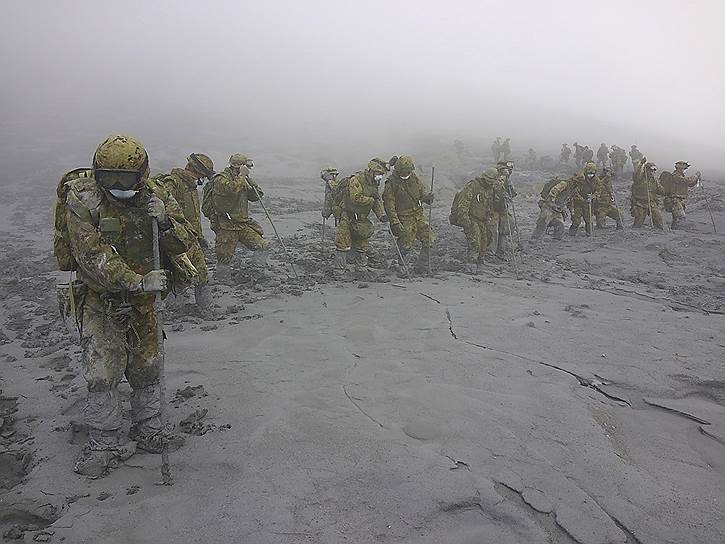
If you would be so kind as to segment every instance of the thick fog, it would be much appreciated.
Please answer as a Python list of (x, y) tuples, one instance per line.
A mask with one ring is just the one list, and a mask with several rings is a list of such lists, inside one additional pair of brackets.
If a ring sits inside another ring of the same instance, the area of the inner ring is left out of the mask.
[(308, 152), (322, 159), (403, 152), (425, 142), (450, 143), (455, 137), (486, 153), (494, 136), (511, 136), (515, 154), (534, 146), (540, 154), (558, 154), (561, 143), (577, 141), (596, 149), (602, 141), (628, 148), (632, 143), (667, 163), (683, 157), (702, 169), (720, 169), (723, 144), (725, 80), (725, 3), (720, 0), (676, 1), (468, 1), (395, 0), (379, 1), (152, 1), (4, 1), (4, 26), (0, 35), (3, 162), (51, 159), (60, 152), (82, 161), (108, 133), (129, 132), (150, 146), (177, 148), (184, 154), (191, 150)]

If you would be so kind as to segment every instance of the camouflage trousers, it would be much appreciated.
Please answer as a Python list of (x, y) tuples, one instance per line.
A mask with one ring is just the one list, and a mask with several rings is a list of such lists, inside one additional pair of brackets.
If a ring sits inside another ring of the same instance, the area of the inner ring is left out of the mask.
[(634, 219), (633, 228), (640, 228), (645, 224), (645, 220), (649, 215), (649, 209), (651, 204), (652, 220), (654, 226), (660, 229), (663, 229), (663, 217), (662, 212), (659, 207), (659, 203), (655, 201), (651, 201), (649, 205), (646, 199), (642, 200), (634, 199), (633, 198), (630, 211)]
[(545, 202), (540, 202), (539, 205), (540, 209), (540, 213), (536, 223), (535, 229), (532, 235), (532, 240), (538, 240), (543, 237), (548, 227), (553, 227), (555, 237), (560, 239), (564, 229), (564, 217), (562, 212), (556, 210), (549, 204)]
[(159, 412), (158, 384), (159, 376), (159, 355), (157, 347), (157, 315), (151, 302), (135, 305), (123, 305), (115, 299), (105, 299), (96, 292), (89, 290), (82, 305), (81, 332), (81, 365), (88, 389), (88, 398), (83, 412), (87, 424), (94, 429), (115, 430), (120, 428), (122, 421), (121, 399), (116, 388), (125, 375), (133, 390), (131, 399), (132, 419), (137, 422), (157, 416)]
[(253, 250), (266, 250), (268, 247), (268, 243), (263, 237), (263, 232), (261, 226), (257, 223), (250, 219), (247, 223), (235, 226), (234, 230), (228, 229), (220, 229), (215, 231), (216, 235), (215, 250), (218, 262), (222, 264), (229, 264), (239, 243), (248, 249)]
[(595, 205), (594, 212), (597, 227), (605, 227), (607, 217), (613, 219), (619, 223), (623, 219), (619, 210), (612, 202), (606, 202), (599, 204), (599, 203)]
[(366, 252), (368, 248), (368, 242), (374, 233), (374, 229), (371, 221), (367, 218), (355, 220), (350, 218), (347, 213), (343, 213), (339, 223), (336, 228), (336, 235), (335, 239), (336, 249), (342, 251), (349, 251), (351, 248), (361, 252)]
[(197, 285), (206, 285), (209, 281), (209, 273), (204, 254), (200, 244), (195, 241), (191, 249), (186, 252), (190, 260), (198, 272), (198, 276), (194, 283)]
[(420, 241), (423, 247), (430, 248), (435, 243), (436, 239), (435, 233), (425, 220), (422, 211), (411, 215), (399, 215), (399, 220), (401, 224), (402, 230), (401, 234), (397, 237), (398, 246), (403, 250), (410, 250), (415, 240)]
[(685, 211), (686, 207), (686, 201), (684, 197), (669, 196), (670, 202), (672, 221), (674, 223), (684, 220), (686, 217)]
[(464, 228), (464, 234), (468, 244), (467, 257), (470, 261), (474, 261), (483, 256), (496, 239), (496, 221), (489, 221), (473, 219), (469, 219), (468, 223)]
[(576, 204), (573, 206), (571, 218), (572, 221), (571, 228), (576, 229), (581, 225), (582, 220), (583, 220), (588, 230), (590, 227), (592, 222), (592, 218), (590, 215), (590, 210), (587, 202), (583, 204)]

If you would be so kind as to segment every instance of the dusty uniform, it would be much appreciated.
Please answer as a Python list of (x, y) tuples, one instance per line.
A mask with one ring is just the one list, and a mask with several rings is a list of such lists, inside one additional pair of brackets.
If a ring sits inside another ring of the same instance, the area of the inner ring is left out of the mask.
[(634, 146), (630, 150), (629, 154), (633, 167), (635, 167), (638, 162), (643, 158), (643, 154)]
[(108, 198), (92, 178), (72, 181), (66, 200), (68, 232), (73, 256), (78, 264), (78, 277), (84, 285), (80, 308), (82, 357), (81, 362), (89, 393), (84, 412), (86, 422), (92, 430), (117, 431), (122, 423), (121, 399), (116, 387), (125, 375), (133, 390), (131, 397), (132, 421), (136, 423), (159, 417), (159, 358), (156, 335), (157, 315), (154, 309), (154, 294), (141, 292), (138, 287), (144, 275), (153, 270), (152, 221), (146, 210), (146, 202), (153, 193), (164, 202), (169, 222), (166, 229), (160, 229), (160, 249), (165, 262), (163, 268), (172, 268), (170, 261), (176, 259), (189, 249), (193, 239), (185, 227), (186, 222), (180, 208), (166, 190), (147, 181), (132, 203), (114, 201)]
[(325, 181), (325, 194), (322, 211), (322, 215), (325, 219), (329, 219), (330, 216), (334, 216), (336, 224), (339, 222), (341, 214), (341, 209), (335, 205), (335, 195), (341, 180), (331, 180), (333, 179)]
[(368, 241), (374, 233), (374, 229), (369, 217), (371, 210), (379, 220), (384, 218), (385, 214), (378, 190), (378, 186), (373, 177), (373, 173), (369, 171), (363, 171), (355, 174), (346, 182), (346, 186), (343, 190), (340, 220), (336, 232), (336, 249), (342, 251), (353, 249), (357, 252), (367, 253)]
[[(591, 232), (592, 219), (589, 204), (591, 199), (593, 202), (594, 194), (597, 185), (600, 181), (597, 176), (591, 179), (586, 178), (583, 173), (578, 173), (571, 181), (572, 185), (571, 202), (570, 207), (572, 214), (571, 220), (570, 233), (575, 234), (583, 219), (585, 224), (585, 228), (587, 233)], [(593, 211), (593, 203), (592, 204), (592, 213)]]
[(538, 203), (540, 210), (535, 229), (532, 235), (532, 240), (538, 240), (542, 238), (548, 227), (553, 227), (555, 238), (561, 239), (564, 231), (564, 222), (566, 219), (566, 203), (569, 199), (571, 189), (569, 183), (565, 180), (555, 180), (556, 182), (550, 185), (542, 191), (540, 199)]
[(263, 196), (263, 192), (249, 176), (249, 169), (241, 165), (239, 174), (235, 174), (230, 167), (215, 176), (212, 181), (212, 196), (214, 204), (215, 217), (211, 222), (212, 229), (216, 234), (215, 250), (218, 262), (222, 264), (229, 264), (239, 243), (252, 250), (264, 250), (268, 249), (268, 243), (263, 237), (263, 229), (258, 223), (249, 217), (248, 208), (249, 201), (257, 201)]
[(568, 163), (570, 159), (572, 153), (570, 148), (565, 144), (562, 147), (560, 154), (560, 162), (564, 163)]
[(627, 156), (625, 150), (619, 147), (615, 147), (610, 154), (612, 165), (617, 176), (622, 176), (624, 167), (627, 161)]
[(685, 211), (688, 194), (688, 189), (697, 185), (698, 179), (694, 176), (685, 176), (684, 171), (676, 169), (673, 173), (664, 172), (660, 178), (660, 182), (663, 186), (666, 195), (664, 199), (664, 207), (666, 211), (671, 212), (672, 218), (672, 225), (676, 227), (680, 223), (686, 219)]
[(593, 196), (592, 205), (593, 210), (596, 220), (596, 227), (601, 228), (605, 227), (607, 217), (615, 220), (617, 224), (617, 228), (620, 229), (622, 225), (622, 217), (620, 212), (616, 205), (613, 187), (611, 178), (607, 177), (598, 177), (597, 182)]
[(636, 228), (642, 227), (651, 207), (653, 225), (659, 229), (663, 229), (663, 217), (660, 208), (661, 203), (660, 196), (664, 193), (664, 189), (655, 177), (654, 173), (647, 169), (644, 162), (642, 160), (636, 165), (633, 175), (633, 183), (631, 189), (631, 206), (630, 211), (634, 221), (633, 226)]
[(585, 148), (582, 153), (582, 159), (583, 163), (586, 163), (592, 161), (594, 154), (593, 150), (589, 149), (585, 147)]
[(609, 150), (607, 146), (603, 144), (600, 147), (597, 152), (597, 165), (605, 166), (609, 155)]
[(200, 204), (197, 188), (197, 176), (185, 169), (174, 168), (169, 174), (156, 178), (174, 198), (179, 205), (187, 222), (187, 230), (193, 235), (194, 240), (187, 254), (190, 260), (198, 272), (197, 281), (199, 285), (208, 285), (209, 278), (208, 269), (199, 240), (203, 238), (202, 231)]
[(430, 204), (432, 195), (427, 191), (414, 171), (408, 180), (401, 179), (397, 173), (393, 172), (386, 180), (383, 196), (384, 208), (394, 233), (396, 229), (400, 229), (400, 234), (396, 235), (399, 247), (403, 250), (410, 250), (415, 240), (419, 240), (424, 248), (430, 248), (434, 243), (436, 239), (434, 232), (425, 220), (423, 204)]
[(463, 219), (464, 231), (468, 244), (467, 259), (474, 262), (481, 259), (486, 253), (490, 246), (496, 242), (497, 228), (500, 214), (506, 213), (505, 190), (504, 185), (498, 180), (494, 180), (479, 176), (473, 180), (469, 181), (462, 190), (459, 197), (457, 215)]
[(574, 144), (575, 151), (574, 155), (575, 159), (575, 163), (577, 167), (581, 167), (582, 165), (582, 159), (584, 148), (584, 146), (582, 146), (577, 143)]

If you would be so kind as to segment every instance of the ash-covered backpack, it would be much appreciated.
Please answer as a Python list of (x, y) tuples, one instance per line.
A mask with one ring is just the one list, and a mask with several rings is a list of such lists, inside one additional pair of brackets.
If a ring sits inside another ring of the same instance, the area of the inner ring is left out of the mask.
[(91, 168), (78, 168), (68, 172), (62, 176), (58, 184), (56, 192), (57, 196), (53, 208), (54, 235), (53, 248), (53, 252), (61, 271), (75, 271), (77, 268), (77, 264), (72, 254), (67, 225), (66, 210), (66, 198), (72, 181), (82, 178), (87, 178), (91, 177)]
[(332, 197), (332, 212), (336, 219), (340, 219), (344, 206), (345, 195), (347, 193), (350, 181), (355, 174), (338, 180), (334, 186), (330, 186), (333, 192)]
[(548, 196), (551, 189), (563, 180), (557, 176), (550, 180), (545, 183), (540, 193), (540, 197), (545, 200)]
[(202, 196), (201, 211), (205, 217), (211, 221), (216, 220), (216, 212), (213, 195), (213, 179), (204, 184), (202, 191)]
[(463, 193), (466, 187), (457, 192), (454, 196), (449, 217), (449, 223), (454, 226), (464, 227), (466, 223), (466, 219), (461, 212), (460, 207), (460, 201)]

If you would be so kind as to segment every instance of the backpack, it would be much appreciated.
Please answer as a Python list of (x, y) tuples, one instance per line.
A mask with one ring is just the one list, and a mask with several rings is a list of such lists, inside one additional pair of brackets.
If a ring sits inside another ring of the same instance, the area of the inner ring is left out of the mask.
[(202, 196), (201, 211), (206, 218), (213, 222), (216, 218), (216, 211), (214, 203), (213, 192), (213, 185), (214, 181), (212, 180), (204, 185), (202, 192)]
[(465, 186), (464, 189), (457, 192), (454, 196), (449, 217), (449, 223), (454, 226), (464, 227), (466, 223), (466, 218), (461, 216), (463, 215), (459, 207), (460, 202)]
[(540, 197), (543, 199), (547, 198), (551, 189), (562, 181), (558, 176), (550, 180), (545, 183), (540, 193)]
[(350, 181), (354, 175), (353, 176), (349, 176), (337, 181), (337, 183), (330, 187), (332, 192), (332, 198), (331, 200), (332, 204), (331, 208), (334, 216), (339, 219), (344, 208), (344, 201), (349, 185)]
[(53, 216), (54, 228), (53, 253), (56, 258), (60, 271), (73, 271), (77, 270), (77, 263), (72, 254), (67, 225), (66, 210), (66, 199), (70, 186), (70, 182), (77, 179), (91, 177), (91, 170), (88, 168), (78, 168), (68, 172), (62, 176), (58, 184), (56, 192), (57, 196), (53, 206)]

